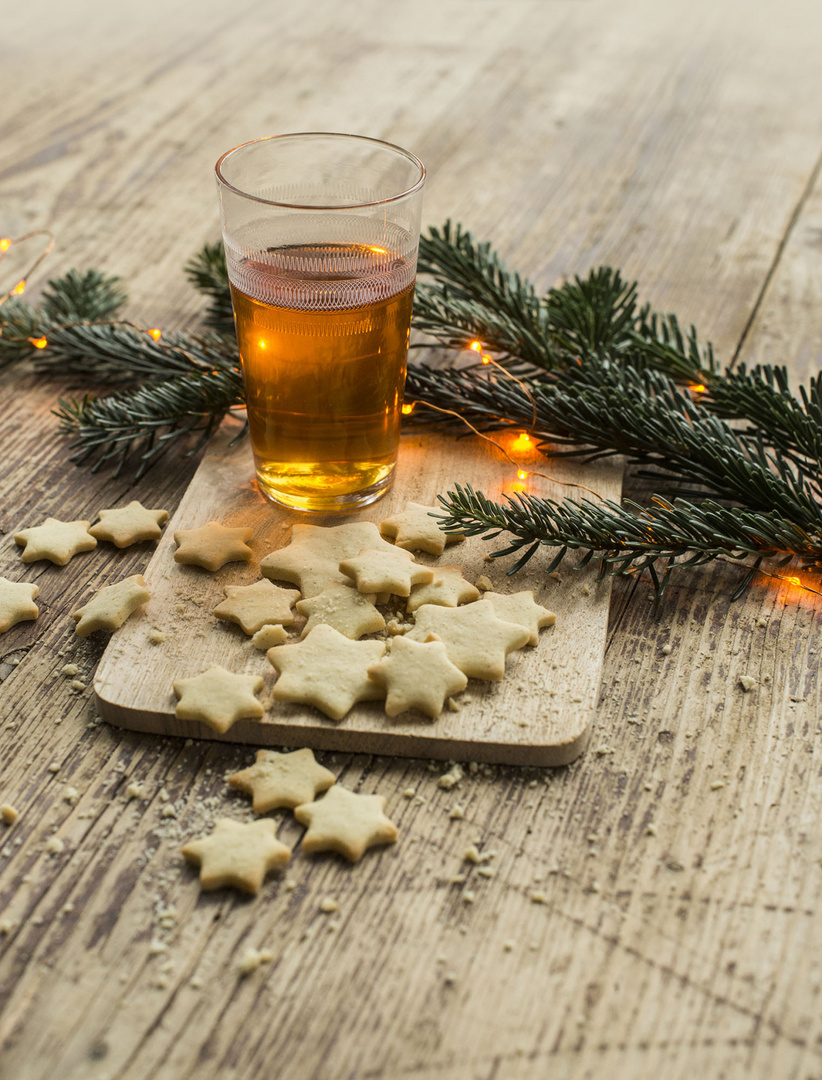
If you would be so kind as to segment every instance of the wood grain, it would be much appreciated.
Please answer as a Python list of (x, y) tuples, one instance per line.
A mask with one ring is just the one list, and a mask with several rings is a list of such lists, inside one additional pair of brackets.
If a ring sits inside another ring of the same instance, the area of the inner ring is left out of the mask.
[[(419, 555), (419, 563), (461, 566), (467, 581), (489, 576), (497, 593), (527, 590), (557, 615), (557, 627), (541, 632), (539, 645), (512, 653), (501, 683), (470, 681), (467, 700), (455, 713), (447, 709), (433, 724), (421, 717), (387, 718), (380, 703), (358, 704), (337, 724), (310, 707), (272, 702), (261, 721), (240, 721), (222, 736), (199, 722), (177, 720), (171, 686), (175, 679), (196, 674), (213, 664), (266, 678), (266, 695), (274, 681), (272, 667), (238, 627), (218, 622), (211, 612), (224, 598), (226, 585), (248, 585), (259, 578), (259, 558), (289, 541), (291, 526), (300, 520), (319, 525), (340, 524), (339, 517), (308, 517), (277, 508), (260, 497), (253, 482), (253, 464), (247, 440), (235, 443), (239, 425), (229, 420), (210, 446), (145, 574), (152, 600), (113, 636), (95, 676), (95, 697), (102, 717), (131, 730), (275, 746), (309, 746), (314, 749), (538, 766), (566, 765), (584, 750), (598, 692), (607, 627), (610, 578), (598, 583), (596, 565), (572, 573), (566, 584), (545, 577), (544, 568), (556, 552), (547, 552), (512, 579), (485, 558), (490, 546), (477, 537), (449, 547), (439, 561)], [(380, 502), (347, 520), (379, 521), (401, 512), (409, 500), (431, 506), (456, 476), (497, 500), (517, 486), (515, 468), (505, 456), (515, 440), (508, 433), (497, 436), (497, 446), (476, 438), (455, 442), (438, 436), (409, 434), (403, 439), (394, 487)], [(253, 528), (251, 564), (234, 564), (213, 575), (175, 564), (175, 530), (200, 527), (210, 521)], [(575, 490), (560, 483), (584, 484), (603, 499), (620, 499), (622, 470), (613, 463), (573, 468), (556, 460), (549, 464), (533, 450), (515, 454), (524, 468), (551, 469), (559, 483), (535, 477), (541, 494), (556, 498)], [(166, 639), (153, 647), (148, 634), (158, 629)]]
[[(401, 840), (352, 868), (299, 853), (300, 828), (285, 814), (278, 835), (297, 849), (286, 881), (273, 877), (252, 903), (227, 894), (202, 895), (178, 848), (222, 813), (243, 818), (248, 806), (222, 779), (250, 758), (241, 748), (214, 742), (169, 740), (111, 729), (59, 671), (71, 660), (90, 685), (103, 642), (75, 642), (70, 614), (95, 585), (145, 569), (152, 551), (98, 549), (62, 568), (23, 568), (9, 533), (48, 515), (85, 517), (120, 500), (175, 506), (196, 464), (176, 457), (137, 485), (73, 469), (50, 409), (58, 394), (84, 393), (83, 384), (14, 369), (0, 372), (0, 572), (17, 580), (32, 575), (41, 587), (42, 617), (0, 638), (0, 797), (23, 812), (0, 846), (0, 1073), (24, 1080), (252, 1080), (274, 1074), (302, 1080), (518, 1080), (602, 1077), (816, 1080), (822, 1076), (819, 675), (822, 614), (814, 596), (762, 578), (740, 604), (727, 602), (737, 572), (720, 566), (681, 578), (656, 620), (643, 582), (615, 582), (601, 692), (589, 752), (562, 770), (477, 768), (449, 793), (423, 762), (357, 755), (321, 755), (346, 786), (385, 795)], [(728, 2), (430, 0), (336, 3), (218, 5), (215, 1), (98, 6), (33, 1), (4, 12), (0, 200), (3, 234), (42, 224), (59, 234), (51, 271), (92, 265), (123, 274), (132, 292), (129, 314), (144, 325), (187, 326), (199, 309), (180, 266), (218, 227), (210, 167), (226, 146), (272, 130), (341, 129), (389, 138), (418, 152), (429, 167), (425, 220), (459, 219), (542, 285), (606, 261), (640, 277), (645, 294), (714, 338), (721, 359), (786, 361), (798, 380), (816, 371), (822, 326), (819, 302), (820, 11), (811, 0)], [(275, 959), (240, 979), (236, 961), (248, 945), (270, 948)], [(486, 879), (462, 855), (475, 842), (496, 852)], [(329, 894), (341, 904), (332, 920), (317, 909)], [(65, 843), (61, 855), (44, 850), (53, 835)], [(129, 784), (143, 785), (145, 799), (128, 798)], [(745, 694), (739, 673), (759, 681)]]

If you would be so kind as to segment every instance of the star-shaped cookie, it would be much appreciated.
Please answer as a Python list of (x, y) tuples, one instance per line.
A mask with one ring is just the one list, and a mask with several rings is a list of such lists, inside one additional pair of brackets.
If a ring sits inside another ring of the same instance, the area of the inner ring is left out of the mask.
[(528, 644), (534, 645), (538, 644), (539, 628), (553, 626), (556, 621), (556, 614), (535, 602), (531, 590), (510, 594), (500, 594), (488, 591), (484, 594), (482, 602), (490, 604), (498, 618), (519, 625), (528, 630), (530, 635)]
[(432, 633), (445, 644), (449, 660), (470, 678), (489, 680), (503, 679), (506, 657), (510, 652), (523, 646), (529, 641), (530, 633), (522, 627), (499, 619), (491, 606), (478, 602), (454, 608), (426, 604), (415, 612), (415, 627), (405, 636), (411, 640), (425, 641)]
[(406, 607), (407, 612), (413, 612), (425, 604), (433, 604), (449, 607), (456, 607), (461, 604), (478, 600), (480, 596), (479, 590), (472, 584), (463, 578), (461, 566), (442, 566), (432, 568), (434, 577), (431, 582), (414, 586), (411, 591)]
[(124, 507), (99, 510), (99, 522), (89, 528), (89, 533), (98, 540), (109, 541), (119, 548), (124, 548), (140, 542), (158, 539), (161, 535), (161, 526), (168, 520), (169, 514), (165, 509), (146, 509), (139, 501), (133, 500)]
[(174, 713), (178, 718), (201, 721), (220, 733), (224, 733), (238, 720), (248, 718), (258, 718), (264, 715), (263, 705), (254, 695), (263, 688), (262, 676), (234, 674), (217, 664), (196, 676), (176, 680), (173, 684), (174, 693), (179, 700)]
[(309, 828), (302, 841), (302, 850), (307, 853), (330, 850), (338, 852), (352, 862), (357, 861), (368, 847), (395, 842), (398, 828), (384, 815), (385, 798), (377, 795), (359, 795), (335, 783), (321, 800), (299, 806), (294, 810), (295, 818)]
[(383, 696), (381, 689), (368, 679), (367, 668), (381, 657), (385, 647), (382, 641), (352, 641), (328, 625), (318, 625), (302, 642), (274, 647), (267, 652), (268, 660), (280, 674), (272, 690), (272, 697), (278, 700), (303, 703), (313, 705), (334, 720), (341, 720), (357, 701), (376, 700)]
[(83, 520), (67, 522), (49, 517), (42, 525), (21, 530), (14, 535), (15, 542), (24, 547), (21, 557), (23, 562), (28, 563), (41, 560), (48, 560), (59, 566), (66, 565), (71, 558), (78, 553), (94, 549), (97, 545), (97, 541), (88, 531), (90, 522)]
[(422, 584), (432, 581), (434, 572), (429, 568), (416, 563), (412, 554), (404, 549), (388, 546), (388, 550), (380, 550), (365, 548), (352, 558), (344, 559), (339, 563), (339, 570), (355, 580), (357, 588), (360, 592), (370, 594), (387, 593), (407, 597), (413, 585)]
[(19, 622), (36, 619), (40, 611), (34, 601), (39, 593), (39, 587), (32, 583), (16, 583), (9, 580), (4, 577), (0, 577), (0, 633), (4, 633)]
[(210, 890), (231, 886), (255, 895), (259, 891), (266, 874), (287, 864), (292, 850), (276, 839), (277, 823), (271, 819), (263, 819), (245, 823), (226, 818), (219, 818), (210, 836), (187, 843), (181, 850), (186, 859), (200, 867), (200, 885), (203, 890)]
[(283, 753), (262, 749), (257, 751), (255, 764), (230, 776), (227, 781), (231, 787), (253, 796), (253, 811), (259, 815), (281, 807), (292, 808), (311, 801), (320, 793), (332, 786), (336, 780), (334, 774), (317, 763), (311, 750), (306, 748), (289, 753)]
[(448, 697), (465, 689), (467, 682), (467, 676), (449, 660), (445, 646), (439, 641), (432, 640), (421, 642), (397, 636), (392, 643), (390, 654), (368, 669), (368, 676), (387, 691), (385, 712), (392, 717), (411, 709), (418, 709), (433, 719), (439, 716)]
[(123, 624), (131, 614), (151, 598), (143, 576), (138, 574), (127, 578), (115, 584), (102, 587), (87, 604), (71, 613), (76, 623), (75, 630), (76, 636), (85, 637), (101, 629), (114, 630)]
[(332, 627), (348, 638), (357, 639), (365, 634), (381, 631), (385, 626), (385, 619), (375, 606), (376, 595), (361, 593), (351, 585), (330, 583), (320, 594), (297, 602), (296, 610), (308, 619), (301, 636), (305, 638), (316, 626), (324, 624)]
[(404, 511), (382, 521), (380, 525), (380, 531), (385, 537), (393, 538), (396, 546), (411, 551), (422, 551), (434, 555), (441, 555), (446, 545), (459, 542), (465, 539), (464, 534), (442, 532), (436, 519), (429, 515), (433, 512), (442, 512), (442, 507), (426, 506), (412, 501), (407, 503)]
[(252, 552), (246, 542), (251, 539), (253, 532), (249, 527), (230, 528), (213, 521), (198, 528), (175, 531), (174, 538), (178, 546), (174, 556), (175, 561), (182, 564), (198, 566), (213, 572), (230, 562), (237, 561), (248, 562), (252, 557)]
[(329, 528), (298, 523), (293, 526), (290, 544), (263, 557), (259, 569), (268, 578), (290, 582), (298, 585), (304, 597), (312, 597), (321, 592), (331, 582), (350, 584), (349, 579), (338, 569), (340, 560), (356, 555), (365, 547), (393, 550), (393, 546), (381, 538), (377, 526), (370, 522), (353, 522)]
[(247, 635), (252, 636), (265, 625), (274, 624), (288, 625), (294, 622), (296, 617), (291, 608), (300, 595), (299, 591), (280, 588), (267, 579), (262, 579), (249, 586), (226, 586), (227, 599), (213, 609), (213, 614), (219, 618), (231, 621), (239, 625)]

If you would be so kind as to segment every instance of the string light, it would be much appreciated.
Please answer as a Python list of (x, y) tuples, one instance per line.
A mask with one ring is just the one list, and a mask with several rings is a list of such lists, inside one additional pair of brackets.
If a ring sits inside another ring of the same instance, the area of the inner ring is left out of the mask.
[(527, 432), (521, 432), (519, 436), (513, 441), (511, 449), (514, 451), (529, 451), (532, 447), (531, 439)]
[(401, 406), (401, 410), (403, 415), (410, 415), (414, 409), (415, 403), (406, 403)]
[(694, 384), (690, 386), (690, 390), (694, 393), (699, 394), (703, 394), (708, 392), (707, 386), (703, 384)]
[(34, 230), (24, 235), (14, 239), (7, 237), (0, 238), (0, 259), (4, 259), (8, 251), (13, 245), (18, 244), (37, 236), (47, 237), (48, 241), (44, 249), (35, 260), (28, 270), (12, 289), (0, 296), (0, 306), (10, 297), (22, 295), (26, 291), (27, 280), (34, 272), (53, 249), (55, 242), (55, 236), (48, 230)]
[(47, 338), (43, 336), (39, 338), (29, 338), (28, 340), (35, 348), (40, 349), (45, 349), (48, 344)]
[(160, 340), (162, 335), (162, 331), (158, 328), (152, 328), (147, 331), (149, 335), (153, 338), (155, 342)]

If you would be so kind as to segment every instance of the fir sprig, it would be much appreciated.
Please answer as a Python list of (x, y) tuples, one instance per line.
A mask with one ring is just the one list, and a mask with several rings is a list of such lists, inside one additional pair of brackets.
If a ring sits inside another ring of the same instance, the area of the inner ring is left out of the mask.
[(204, 320), (207, 326), (222, 334), (234, 336), (234, 320), (223, 243), (218, 242), (206, 243), (200, 251), (186, 264), (185, 273), (192, 285), (209, 300)]
[(188, 452), (194, 453), (201, 448), (232, 406), (242, 404), (242, 378), (235, 369), (219, 368), (211, 371), (198, 370), (146, 385), (134, 390), (98, 398), (88, 396), (81, 401), (61, 399), (55, 412), (62, 422), (62, 429), (76, 439), (71, 445), (74, 462), (91, 462), (95, 472), (108, 463), (115, 465), (115, 475), (119, 475), (129, 461), (135, 458), (139, 462), (136, 472), (137, 479), (163, 454), (184, 436), (196, 433), (200, 436)]
[(516, 573), (543, 547), (558, 549), (545, 570), (552, 572), (570, 550), (584, 553), (576, 566), (585, 566), (595, 555), (601, 561), (599, 578), (606, 574), (648, 571), (659, 601), (676, 569), (701, 565), (718, 558), (744, 562), (748, 572), (736, 595), (745, 589), (764, 559), (781, 561), (795, 556), (807, 565), (819, 566), (822, 561), (822, 531), (809, 533), (776, 513), (730, 509), (707, 499), (699, 505), (682, 500), (668, 501), (656, 496), (650, 509), (627, 500), (622, 505), (609, 501), (560, 502), (523, 493), (507, 498), (505, 504), (494, 503), (468, 485), (456, 485), (441, 501), (440, 526), (446, 531), (493, 539), (506, 533), (507, 546), (492, 553), (493, 558), (520, 556), (507, 573)]

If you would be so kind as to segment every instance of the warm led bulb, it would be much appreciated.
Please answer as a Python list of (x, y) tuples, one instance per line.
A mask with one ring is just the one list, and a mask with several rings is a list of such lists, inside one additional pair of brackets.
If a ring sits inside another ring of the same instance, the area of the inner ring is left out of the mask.
[(148, 334), (156, 341), (159, 341), (162, 335), (162, 331), (157, 328), (152, 328), (148, 330)]
[(37, 349), (45, 349), (48, 343), (45, 336), (38, 338), (28, 338), (29, 342)]

